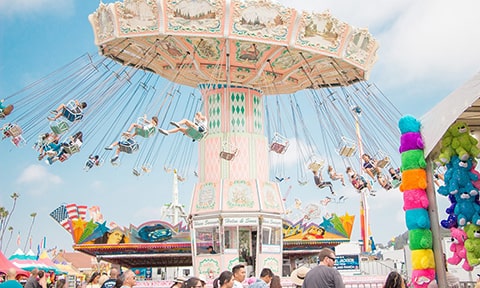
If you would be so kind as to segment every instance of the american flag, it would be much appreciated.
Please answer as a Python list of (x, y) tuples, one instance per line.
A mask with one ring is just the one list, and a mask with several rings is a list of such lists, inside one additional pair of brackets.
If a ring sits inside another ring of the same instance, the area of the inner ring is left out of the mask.
[(67, 211), (68, 217), (71, 220), (75, 220), (79, 218), (78, 209), (76, 204), (72, 203), (73, 204), (69, 204), (65, 205)]
[(61, 205), (61, 206), (57, 208), (49, 214), (49, 215), (65, 228), (68, 232), (71, 232), (69, 223), (69, 219), (67, 210), (65, 205)]
[(78, 216), (82, 219), (85, 220), (86, 216), (87, 210), (88, 207), (85, 205), (77, 205)]

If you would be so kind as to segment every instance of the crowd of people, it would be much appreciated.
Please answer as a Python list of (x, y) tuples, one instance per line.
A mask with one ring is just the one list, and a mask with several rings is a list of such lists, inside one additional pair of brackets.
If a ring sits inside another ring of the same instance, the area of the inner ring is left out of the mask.
[[(318, 265), (312, 268), (305, 266), (301, 266), (291, 272), (290, 281), (295, 288), (344, 288), (345, 286), (342, 276), (335, 267), (336, 257), (334, 250), (324, 247), (318, 254)], [(247, 278), (247, 267), (242, 264), (237, 264), (232, 269), (221, 272), (208, 286), (215, 288), (283, 288), (280, 276), (274, 274), (270, 268), (263, 268), (257, 278), (253, 277)], [(30, 273), (30, 277), (25, 281), (19, 282), (19, 275), (15, 268), (10, 268), (6, 273), (0, 288), (68, 288), (69, 284), (64, 276), (57, 277), (53, 274), (49, 275), (43, 271), (35, 268)], [(122, 272), (116, 267), (112, 267), (108, 275), (97, 271), (92, 272), (85, 282), (75, 287), (79, 288), (132, 288), (137, 285), (135, 273), (129, 269)], [(204, 288), (208, 285), (204, 278), (198, 277), (191, 277), (187, 278), (179, 277), (174, 279), (170, 288)], [(411, 287), (406, 278), (396, 271), (391, 271), (386, 278), (382, 288), (402, 288)], [(447, 288), (458, 288), (462, 287), (458, 278), (453, 274), (447, 271)], [(429, 283), (428, 288), (438, 288), (438, 283), (434, 280)], [(480, 288), (480, 274), (477, 274), (478, 278), (474, 288)]]

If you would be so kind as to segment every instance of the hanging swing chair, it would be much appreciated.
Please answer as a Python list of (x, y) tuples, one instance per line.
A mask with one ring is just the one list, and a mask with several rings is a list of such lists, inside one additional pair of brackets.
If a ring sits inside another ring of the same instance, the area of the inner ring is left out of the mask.
[(11, 143), (18, 147), (22, 146), (27, 143), (26, 142), (22, 135), (21, 135), (23, 131), (19, 125), (11, 123), (6, 123), (2, 128), (3, 139), (7, 138), (11, 138)]
[(70, 100), (67, 104), (65, 108), (62, 112), (62, 116), (66, 118), (69, 121), (73, 123), (74, 122), (81, 120), (83, 117), (83, 111), (76, 105), (74, 100)]
[(185, 132), (185, 135), (191, 138), (195, 141), (199, 141), (204, 138), (207, 133), (206, 131), (202, 132), (201, 132), (197, 129), (193, 127), (188, 127)]
[(93, 158), (94, 157), (89, 157), (89, 158), (85, 163), (83, 170), (87, 172), (95, 166), (101, 166), (103, 164), (102, 160)]
[(225, 160), (230, 161), (234, 159), (238, 152), (238, 148), (226, 142), (224, 142), (222, 146), (222, 150), (219, 155), (220, 157), (221, 158)]
[(308, 164), (307, 168), (312, 171), (318, 172), (319, 171), (323, 168), (325, 164), (325, 160), (321, 159), (317, 159), (316, 157), (312, 157), (312, 158), (308, 163)]
[(22, 130), (20, 126), (16, 124), (10, 123), (6, 123), (2, 128), (3, 138), (14, 137), (20, 136), (22, 134)]
[(308, 184), (308, 180), (306, 179), (299, 179), (296, 181), (300, 184), (299, 185), (303, 186), (307, 184)]
[(382, 169), (386, 167), (386, 166), (390, 164), (390, 157), (384, 152), (380, 150), (379, 150), (377, 154), (375, 156), (376, 159), (378, 159), (377, 162), (377, 167)]
[(13, 111), (14, 107), (13, 105), (7, 105), (9, 106), (4, 107), (6, 108), (0, 109), (0, 119), (2, 119), (9, 115), (12, 111)]
[(77, 153), (80, 151), (80, 148), (78, 144), (72, 143), (74, 144), (68, 144), (68, 145), (63, 147), (63, 148), (65, 152), (66, 153), (70, 155)]
[(50, 128), (54, 134), (55, 133), (56, 135), (60, 135), (69, 130), (69, 125), (67, 121), (63, 120), (56, 120), (51, 123)]
[(397, 188), (401, 185), (401, 181), (396, 179), (392, 179), (390, 182), (393, 188)]
[(155, 128), (157, 127), (152, 126), (146, 129), (144, 128), (147, 126), (145, 122), (145, 118), (141, 117), (139, 119), (138, 117), (137, 123), (143, 123), (145, 124), (141, 126), (143, 127), (136, 127), (135, 130), (135, 134), (145, 138), (148, 138), (154, 134), (157, 129)]
[(353, 156), (356, 152), (357, 151), (357, 147), (355, 141), (352, 140), (347, 138), (344, 136), (342, 136), (341, 139), (340, 143), (339, 143), (337, 151), (340, 156), (345, 157), (349, 157)]
[(135, 168), (134, 169), (133, 167), (132, 172), (133, 175), (139, 177), (137, 176), (141, 176), (141, 173), (139, 169)]
[(124, 139), (124, 140), (119, 142), (119, 145), (120, 151), (128, 154), (132, 154), (134, 152), (138, 151), (139, 147), (139, 145), (134, 139), (128, 138), (130, 139)]
[(287, 138), (276, 132), (275, 132), (270, 145), (270, 151), (273, 151), (279, 154), (281, 154), (285, 153), (288, 148), (289, 144), (289, 142)]

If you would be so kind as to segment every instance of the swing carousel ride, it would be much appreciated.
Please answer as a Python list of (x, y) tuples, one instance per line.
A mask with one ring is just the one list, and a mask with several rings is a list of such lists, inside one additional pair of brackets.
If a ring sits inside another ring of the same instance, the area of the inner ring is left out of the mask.
[[(162, 166), (166, 172), (173, 172), (175, 184), (192, 176), (197, 177), (188, 214), (182, 210), (176, 192), (170, 208), (176, 211), (171, 223), (157, 220), (130, 227), (108, 227), (96, 206), (89, 208), (91, 218), (87, 219), (86, 206), (62, 205), (50, 214), (73, 235), (75, 249), (124, 266), (147, 267), (193, 265), (195, 275), (214, 276), (240, 262), (253, 265), (257, 275), (266, 265), (281, 274), (283, 259), (313, 254), (323, 247), (350, 241), (354, 217), (348, 213), (340, 216), (326, 208), (331, 203), (340, 204), (348, 198), (337, 194), (341, 182), (361, 201), (360, 218), (363, 242), (368, 244), (369, 234), (367, 197), (374, 194), (374, 189), (391, 190), (397, 183), (387, 177), (389, 168), (395, 168), (398, 133), (396, 126), (400, 114), (375, 85), (367, 82), (369, 72), (376, 60), (377, 42), (366, 29), (359, 29), (337, 19), (328, 12), (318, 13), (300, 12), (269, 1), (214, 0), (144, 1), (126, 0), (99, 6), (89, 17), (100, 55), (84, 55), (16, 94), (5, 99), (15, 104), (15, 109), (4, 120), (3, 134), (17, 147), (33, 142), (39, 158), (51, 165), (67, 165), (69, 157), (85, 157), (85, 171), (108, 169), (109, 164), (126, 166), (131, 159), (133, 176), (140, 177)], [(164, 131), (185, 122), (169, 122), (180, 118), (192, 119), (199, 110), (209, 119), (205, 132), (185, 126), (182, 136)], [(315, 178), (317, 186), (328, 195), (305, 205), (291, 192), (292, 186), (301, 189)], [(376, 159), (374, 179), (351, 185), (349, 180), (368, 179), (361, 158), (364, 153)], [(66, 104), (49, 114), (51, 108), (41, 104), (48, 94), (49, 103)], [(321, 173), (328, 171), (333, 188), (330, 193)], [(296, 176), (289, 171), (290, 158), (296, 161)], [(117, 241), (101, 239), (116, 233), (122, 235)], [(212, 246), (216, 254), (207, 253), (207, 246)], [(348, 167), (352, 168), (349, 175), (343, 175)], [(105, 132), (97, 127), (110, 127)], [(25, 109), (35, 105), (35, 110)]]

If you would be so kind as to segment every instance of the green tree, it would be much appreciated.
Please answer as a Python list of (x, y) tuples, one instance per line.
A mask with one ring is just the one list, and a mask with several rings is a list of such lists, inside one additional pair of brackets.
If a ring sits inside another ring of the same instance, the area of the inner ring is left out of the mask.
[(9, 224), (11, 217), (15, 209), (17, 200), (20, 196), (18, 193), (14, 192), (10, 197), (13, 201), (12, 207), (9, 212), (5, 207), (0, 207), (0, 250), (2, 250), (5, 231), (9, 228), (8, 224)]
[(22, 251), (26, 251), (26, 247), (29, 239), (31, 235), (31, 233), (37, 214), (38, 213), (34, 212), (29, 215), (32, 217), (32, 221), (30, 225), (27, 237), (25, 243), (24, 250)]

